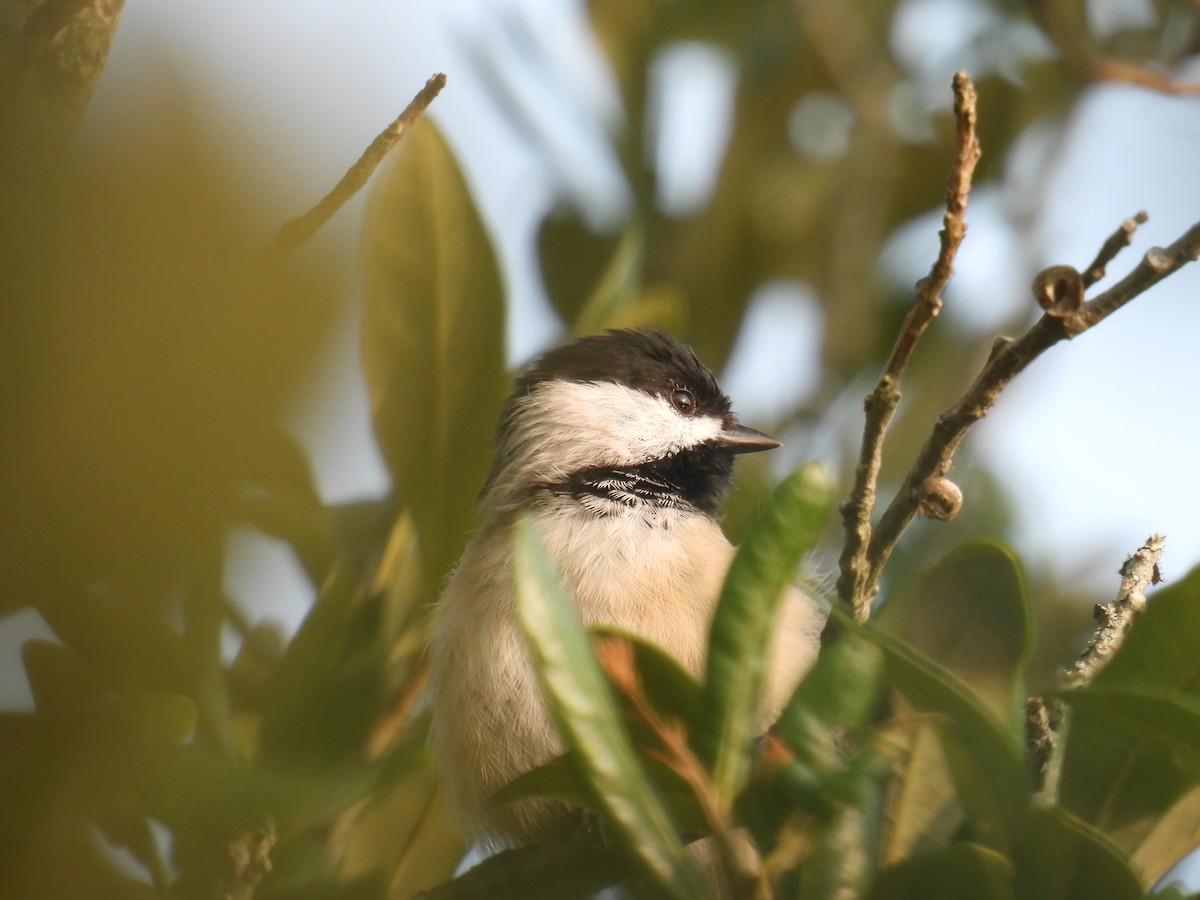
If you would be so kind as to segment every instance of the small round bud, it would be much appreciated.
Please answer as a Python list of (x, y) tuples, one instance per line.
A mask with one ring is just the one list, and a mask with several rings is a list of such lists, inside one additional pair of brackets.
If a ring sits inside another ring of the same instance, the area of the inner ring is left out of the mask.
[(917, 492), (918, 513), (923, 517), (940, 521), (947, 521), (953, 519), (961, 509), (963, 498), (960, 488), (951, 481), (943, 477), (931, 476), (922, 483)]
[(1034, 296), (1041, 307), (1048, 315), (1059, 318), (1065, 318), (1078, 310), (1083, 302), (1085, 290), (1083, 279), (1079, 272), (1071, 266), (1057, 265), (1042, 270), (1035, 278), (1032, 285)]

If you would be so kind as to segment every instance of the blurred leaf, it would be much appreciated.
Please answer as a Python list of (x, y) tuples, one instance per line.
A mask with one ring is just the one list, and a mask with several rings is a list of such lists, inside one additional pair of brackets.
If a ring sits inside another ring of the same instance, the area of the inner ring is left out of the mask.
[(797, 687), (773, 728), (788, 741), (799, 756), (817, 765), (829, 766), (831, 755), (827, 747), (836, 729), (854, 734), (869, 724), (880, 703), (883, 671), (882, 657), (877, 647), (857, 635), (843, 634), (823, 647), (814, 665)]
[(378, 624), (379, 605), (376, 598), (368, 598), (357, 560), (343, 558), (336, 563), (317, 599), (284, 653), (265, 701), (262, 724), (262, 749), (267, 760), (313, 767), (359, 757), (382, 697), (382, 666), (388, 648), (381, 646)]
[(588, 630), (596, 637), (612, 637), (628, 642), (633, 649), (635, 670), (640, 677), (645, 696), (659, 713), (679, 719), (693, 736), (697, 734), (705, 721), (706, 709), (701, 685), (677, 660), (658, 645), (641, 636), (610, 627), (599, 626)]
[(35, 639), (27, 641), (22, 647), (22, 658), (35, 706), (39, 713), (62, 719), (74, 718), (100, 704), (104, 698), (102, 687), (95, 677), (70, 648), (55, 642)]
[[(596, 304), (596, 296), (602, 279), (606, 283), (614, 278), (614, 269), (625, 254), (624, 246), (630, 239), (629, 229), (622, 235), (599, 234), (589, 229), (573, 210), (553, 210), (542, 221), (536, 238), (541, 273), (549, 297), (562, 320), (568, 324), (579, 322), (585, 309)], [(630, 274), (633, 284), (637, 283), (638, 272), (634, 270)], [(580, 334), (587, 333), (577, 325), (573, 330)]]
[(506, 387), (504, 360), (504, 293), (494, 252), (453, 155), (429, 118), (422, 118), (410, 131), (371, 196), (364, 232), (364, 270), (363, 359), (377, 439), (403, 500), (416, 522), (427, 576), (436, 584), (461, 553), (474, 519), (474, 499), (486, 476), (492, 430)]
[[(593, 794), (589, 793), (578, 768), (570, 754), (563, 754), (542, 765), (523, 773), (496, 792), (489, 801), (495, 806), (526, 798), (545, 798), (559, 800), (571, 805), (602, 811)], [(653, 754), (661, 748), (656, 744), (635, 746), (635, 750), (648, 782), (662, 800), (679, 832), (685, 835), (706, 834), (710, 827), (693, 790), (674, 769)]]
[(618, 327), (621, 314), (631, 305), (641, 289), (645, 246), (644, 228), (635, 220), (622, 232), (609, 262), (600, 279), (591, 287), (586, 302), (570, 322), (572, 334), (577, 336), (598, 333), (609, 327)]
[(1059, 696), (1074, 709), (1088, 710), (1096, 721), (1102, 722), (1110, 729), (1142, 742), (1159, 744), (1175, 758), (1194, 778), (1200, 778), (1200, 700), (1181, 691), (1166, 691), (1087, 687), (1064, 692)]
[(193, 734), (197, 723), (197, 711), (195, 703), (188, 697), (169, 693), (143, 693), (120, 696), (114, 702), (115, 724), (128, 740), (164, 746), (177, 746)]
[(405, 898), (446, 881), (453, 873), (465, 850), (456, 820), (444, 802), (432, 758), (423, 752), (417, 765), (410, 766), (403, 776), (372, 792), (363, 803), (349, 808), (336, 827), (345, 850), (339, 862), (340, 873), (349, 878), (363, 877), (374, 870), (391, 873), (390, 897)]
[(1074, 900), (1078, 898), (1103, 897), (1107, 900), (1133, 899), (1143, 897), (1143, 889), (1124, 857), (1100, 834), (1061, 809), (1050, 807), (1034, 807), (1029, 812), (1021, 837), (1014, 849), (1013, 858), (1016, 868), (1016, 895), (1023, 900)]
[(1016, 900), (1013, 884), (1013, 865), (1009, 860), (989, 848), (974, 844), (959, 842), (935, 851), (913, 855), (879, 873), (867, 896), (871, 900), (956, 900), (968, 895), (979, 900)]
[(306, 453), (299, 440), (277, 425), (264, 430), (260, 443), (261, 453), (242, 493), (242, 501), (247, 519), (266, 534), (281, 539), (289, 544), (314, 585), (319, 585), (327, 574), (334, 553), (325, 510)]
[(837, 810), (828, 824), (820, 832), (812, 855), (802, 870), (802, 896), (807, 900), (836, 900), (847, 897), (861, 897), (869, 884), (873, 875), (872, 856), (872, 843), (878, 824), (877, 814), (868, 805), (864, 807), (846, 806)]
[(1017, 733), (1023, 733), (1023, 707), (1025, 696), (1021, 674), (1033, 644), (1029, 602), (1020, 565), (1012, 551), (997, 542), (981, 541), (960, 545), (906, 587), (905, 591), (884, 603), (874, 620), (876, 627), (899, 638), (953, 672), (976, 691), (992, 713)]
[[(0, 209), (0, 272), (0, 382), (10, 387), (0, 398), (7, 439), (0, 443), (0, 490), (7, 512), (0, 524), (1, 610), (32, 603), (63, 603), (59, 620), (69, 625), (71, 605), (83, 602), (83, 589), (100, 585), (122, 601), (113, 605), (117, 630), (160, 617), (182, 580), (205, 566), (238, 512), (237, 491), (259, 459), (263, 428), (280, 416), (323, 337), (335, 302), (328, 271), (265, 273), (256, 256), (259, 245), (246, 224), (258, 217), (229, 189), (228, 169), (201, 141), (219, 130), (190, 116), (188, 100), (172, 89), (169, 69), (162, 78), (161, 105), (142, 112), (138, 129), (99, 119), (58, 164), (1, 176), (7, 188)], [(134, 668), (135, 662), (113, 651), (112, 668)], [(81, 655), (103, 672), (95, 657), (80, 650)]]
[(574, 764), (570, 754), (563, 754), (518, 776), (496, 792), (489, 801), (490, 806), (499, 806), (516, 800), (540, 797), (559, 799), (571, 804), (587, 807), (595, 805), (595, 800), (587, 791), (578, 769)]
[(941, 849), (961, 827), (964, 819), (963, 805), (957, 793), (954, 778), (942, 746), (938, 727), (918, 721), (910, 722), (904, 737), (907, 753), (897, 765), (886, 801), (886, 826), (881, 834), (880, 859), (885, 864), (895, 864), (907, 858)]
[(705, 679), (705, 703), (708, 709), (708, 728), (714, 785), (725, 804), (730, 807), (749, 776), (753, 740), (764, 730), (761, 718), (762, 688), (767, 663), (766, 654), (779, 605), (797, 572), (803, 554), (813, 546), (829, 511), (833, 486), (823, 468), (814, 463), (803, 466), (779, 484), (758, 520), (750, 529), (731, 564), (713, 620)]
[(555, 578), (529, 519), (518, 523), (515, 551), (515, 568), (518, 591), (517, 611), (547, 704), (588, 785), (622, 842), (664, 895), (684, 898), (701, 895), (702, 889), (660, 799), (648, 788), (646, 776), (620, 723), (616, 705), (585, 634)]
[(1028, 803), (1029, 787), (1020, 740), (996, 721), (976, 698), (975, 694), (952, 673), (899, 640), (870, 627), (856, 625), (847, 614), (835, 606), (832, 613), (844, 626), (857, 631), (884, 651), (891, 682), (918, 711), (932, 715), (961, 800), (980, 842), (1001, 852), (1008, 852), (1014, 831)]
[(1141, 881), (1142, 885), (1147, 887), (1156, 883), (1168, 873), (1176, 864), (1200, 845), (1200, 787), (1193, 787), (1157, 819), (1130, 854), (1129, 862)]

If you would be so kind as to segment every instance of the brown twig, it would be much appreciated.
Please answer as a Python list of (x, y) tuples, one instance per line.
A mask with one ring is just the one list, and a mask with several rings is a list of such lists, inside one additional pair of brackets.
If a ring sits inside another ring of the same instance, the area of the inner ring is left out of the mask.
[(1092, 263), (1081, 273), (1084, 287), (1089, 288), (1104, 277), (1107, 266), (1122, 250), (1130, 245), (1137, 227), (1149, 220), (1146, 211), (1140, 211), (1133, 216), (1127, 219), (1106, 240)]
[(380, 133), (328, 194), (307, 212), (285, 223), (277, 233), (268, 250), (268, 257), (278, 263), (285, 262), (356, 193), (362, 188), (393, 146), (399, 141), (446, 85), (446, 75), (439, 73), (431, 77), (395, 121)]
[(1113, 82), (1120, 82), (1157, 91), (1165, 94), (1183, 96), (1194, 96), (1200, 93), (1200, 83), (1180, 81), (1167, 74), (1144, 65), (1109, 56), (1100, 55), (1086, 60), (1085, 66), (1093, 77), (1099, 80)]
[(873, 588), (897, 541), (916, 513), (918, 488), (929, 476), (943, 477), (949, 469), (954, 453), (971, 425), (985, 416), (1007, 385), (1034, 360), (1054, 344), (1081, 334), (1163, 279), (1200, 256), (1200, 223), (1196, 223), (1168, 248), (1151, 248), (1136, 267), (1118, 283), (1066, 316), (1046, 314), (1018, 339), (998, 338), (983, 368), (961, 398), (941, 415), (899, 490), (874, 530), (868, 550), (869, 570), (866, 587)]
[(874, 579), (869, 580), (868, 548), (871, 540), (870, 517), (875, 505), (878, 477), (882, 461), (882, 445), (885, 433), (900, 399), (898, 383), (918, 341), (943, 305), (942, 294), (953, 273), (953, 262), (966, 230), (964, 215), (974, 170), (981, 154), (976, 134), (976, 92), (968, 76), (960, 71), (953, 79), (957, 140), (957, 152), (948, 180), (939, 254), (928, 275), (917, 284), (915, 304), (908, 314), (876, 388), (865, 399), (866, 420), (854, 485), (849, 499), (841, 509), (846, 537), (840, 563), (838, 594), (851, 608), (859, 622), (867, 619), (874, 590)]

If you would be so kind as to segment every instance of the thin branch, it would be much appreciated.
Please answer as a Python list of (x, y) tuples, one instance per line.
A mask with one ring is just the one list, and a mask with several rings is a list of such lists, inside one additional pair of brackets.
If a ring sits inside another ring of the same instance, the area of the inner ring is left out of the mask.
[(906, 318), (877, 386), (865, 400), (866, 420), (854, 485), (849, 500), (841, 507), (846, 537), (840, 562), (839, 596), (850, 605), (857, 619), (864, 622), (868, 616), (874, 581), (868, 581), (869, 570), (867, 553), (871, 538), (870, 517), (875, 505), (878, 477), (881, 466), (883, 438), (900, 399), (898, 382), (919, 339), (943, 306), (942, 295), (953, 273), (953, 262), (966, 230), (964, 216), (974, 171), (981, 154), (976, 134), (976, 92), (968, 76), (959, 71), (953, 79), (957, 140), (957, 152), (948, 180), (939, 254), (928, 275), (917, 284), (915, 303)]
[(279, 263), (285, 262), (356, 193), (362, 188), (393, 146), (399, 141), (446, 85), (446, 75), (439, 73), (431, 77), (395, 121), (379, 134), (329, 193), (309, 211), (285, 223), (280, 229), (268, 250), (268, 257)]
[(1085, 66), (1093, 77), (1099, 80), (1124, 83), (1157, 91), (1165, 94), (1183, 96), (1194, 96), (1200, 94), (1200, 82), (1187, 82), (1178, 80), (1167, 74), (1144, 65), (1114, 57), (1101, 55), (1086, 61)]
[(1122, 642), (1135, 617), (1146, 605), (1145, 589), (1159, 581), (1158, 564), (1163, 550), (1164, 536), (1155, 533), (1133, 554), (1125, 560), (1119, 572), (1122, 578), (1117, 596), (1110, 604), (1095, 606), (1094, 617), (1098, 625), (1087, 647), (1069, 669), (1062, 673), (1061, 680), (1065, 688), (1080, 687), (1090, 682), (1116, 651)]
[(1146, 211), (1140, 211), (1124, 221), (1112, 235), (1105, 241), (1095, 259), (1082, 273), (1083, 285), (1088, 289), (1105, 276), (1107, 266), (1124, 248), (1130, 246), (1137, 227), (1149, 220)]
[[(1122, 577), (1116, 598), (1107, 605), (1095, 605), (1093, 616), (1097, 626), (1086, 648), (1071, 666), (1059, 672), (1059, 689), (1078, 688), (1088, 684), (1115, 653), (1124, 639), (1135, 618), (1146, 606), (1145, 589), (1161, 580), (1158, 565), (1163, 550), (1164, 536), (1154, 533), (1125, 561), (1118, 572)], [(1026, 701), (1026, 735), (1031, 771), (1046, 802), (1056, 803), (1063, 760), (1062, 748), (1071, 725), (1071, 709), (1057, 697), (1034, 696)]]
[(1200, 223), (1196, 223), (1167, 249), (1151, 248), (1135, 268), (1118, 283), (1066, 316), (1045, 314), (1019, 339), (998, 338), (982, 370), (961, 398), (940, 416), (899, 491), (883, 515), (871, 538), (868, 553), (870, 569), (866, 585), (871, 589), (878, 581), (880, 573), (901, 535), (917, 512), (918, 488), (928, 477), (943, 477), (950, 467), (955, 451), (971, 425), (985, 416), (1007, 385), (1036, 358), (1056, 343), (1081, 334), (1163, 279), (1200, 256)]

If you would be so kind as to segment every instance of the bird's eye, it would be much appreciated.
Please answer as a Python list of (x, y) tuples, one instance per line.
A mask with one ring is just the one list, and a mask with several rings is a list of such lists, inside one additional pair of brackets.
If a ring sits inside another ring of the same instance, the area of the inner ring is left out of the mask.
[(695, 397), (691, 391), (684, 389), (674, 389), (670, 395), (670, 400), (673, 406), (681, 413), (685, 415), (690, 415), (695, 411), (696, 405)]

